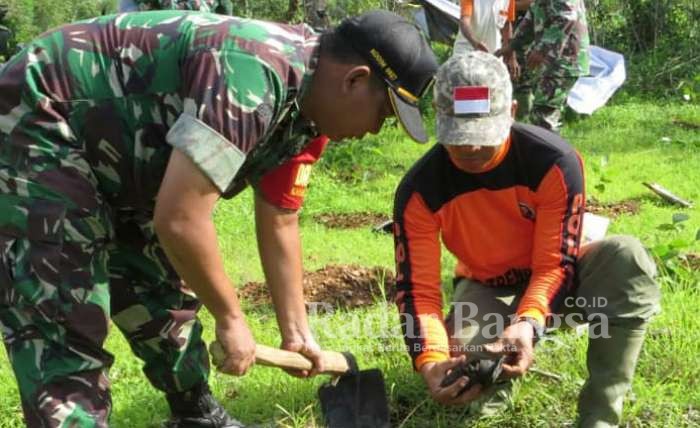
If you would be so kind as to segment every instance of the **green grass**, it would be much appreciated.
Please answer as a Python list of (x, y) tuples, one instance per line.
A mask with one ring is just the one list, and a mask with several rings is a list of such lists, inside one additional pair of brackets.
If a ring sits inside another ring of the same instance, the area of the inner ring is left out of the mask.
[[(682, 209), (667, 205), (640, 184), (644, 181), (658, 182), (684, 198), (700, 203), (700, 132), (673, 124), (673, 118), (700, 123), (700, 108), (696, 105), (656, 105), (631, 99), (605, 108), (590, 118), (574, 120), (563, 133), (581, 151), (586, 163), (588, 196), (606, 202), (634, 199), (641, 201), (639, 214), (619, 217), (612, 223), (610, 233), (634, 234), (664, 258), (660, 279), (664, 293), (662, 314), (654, 319), (641, 357), (634, 385), (625, 407), (624, 422), (630, 426), (697, 426), (700, 422), (700, 369), (696, 363), (700, 352), (700, 319), (696, 316), (700, 303), (700, 274), (682, 269), (674, 252), (699, 252), (700, 208)], [(492, 419), (466, 422), (463, 409), (439, 407), (431, 402), (420, 378), (412, 370), (398, 331), (396, 308), (379, 302), (369, 308), (312, 317), (311, 325), (324, 348), (355, 351), (362, 367), (380, 367), (385, 373), (394, 425), (408, 427), (449, 427), (467, 423), (480, 427), (560, 426), (574, 419), (577, 392), (585, 377), (585, 338), (570, 332), (557, 335), (557, 344), (538, 347), (536, 367), (561, 375), (561, 381), (530, 373), (516, 383), (514, 406)], [(316, 213), (371, 211), (391, 215), (394, 188), (408, 167), (429, 147), (408, 143), (398, 129), (390, 128), (363, 141), (333, 145), (316, 168), (301, 219), (306, 270), (313, 270), (330, 263), (393, 266), (393, 243), (391, 237), (372, 233), (369, 229), (331, 230), (312, 221)], [(299, 427), (320, 425), (320, 413), (315, 390), (327, 379), (297, 380), (271, 368), (256, 367), (242, 379), (214, 373), (211, 382), (215, 393), (235, 416), (247, 423), (273, 422), (277, 425)], [(127, 344), (117, 332), (110, 335), (106, 348), (117, 356), (112, 372), (114, 409), (111, 421), (114, 427), (156, 427), (168, 414), (163, 396), (149, 386), (141, 372), (141, 363), (131, 354)], [(234, 200), (220, 203), (215, 216), (228, 273), (236, 284), (263, 280), (255, 243), (250, 190)], [(4, 350), (0, 355), (0, 428), (22, 426), (18, 395)], [(275, 346), (280, 340), (272, 310), (263, 308), (249, 311), (248, 320), (259, 342)], [(443, 253), (443, 274), (446, 295), (450, 295), (450, 275), (455, 261)], [(672, 215), (683, 212), (690, 218), (664, 231), (662, 224), (672, 224)], [(212, 340), (212, 318), (203, 312), (206, 340)]]

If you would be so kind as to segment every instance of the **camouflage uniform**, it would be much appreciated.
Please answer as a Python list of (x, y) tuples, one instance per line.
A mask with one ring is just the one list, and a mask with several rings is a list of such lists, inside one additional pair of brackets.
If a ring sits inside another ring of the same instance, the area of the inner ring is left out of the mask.
[(191, 158), (227, 198), (300, 151), (314, 132), (311, 124), (300, 117), (296, 101), (309, 83), (317, 56), (318, 37), (308, 27), (280, 25), (208, 14), (193, 14), (177, 11), (158, 11), (100, 17), (61, 27), (30, 43), (0, 71), (0, 216), (0, 325), (19, 388), (28, 426), (105, 426), (111, 406), (107, 373), (114, 357), (102, 348), (111, 319), (124, 334), (136, 355), (145, 362), (144, 373), (155, 387), (166, 392), (183, 391), (207, 380), (209, 365), (196, 312), (200, 303), (185, 289), (158, 242), (152, 222), (155, 199), (173, 146)]
[(140, 11), (165, 10), (174, 9), (199, 11), (204, 12), (219, 13), (232, 16), (233, 10), (232, 0), (133, 0)]
[[(583, 0), (535, 0), (517, 27), (510, 45), (518, 54), (519, 63), (526, 69), (515, 87), (515, 95), (519, 102), (519, 118), (529, 115), (529, 122), (557, 132), (560, 126), (560, 119), (568, 94), (578, 77), (589, 73), (589, 40), (587, 27), (585, 6)], [(527, 57), (531, 52), (539, 52), (545, 56), (544, 63), (536, 70), (528, 70), (524, 64)]]

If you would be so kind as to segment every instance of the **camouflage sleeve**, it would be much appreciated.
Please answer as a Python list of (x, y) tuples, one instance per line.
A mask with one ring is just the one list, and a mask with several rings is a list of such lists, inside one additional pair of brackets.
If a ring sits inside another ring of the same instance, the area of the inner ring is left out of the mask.
[(561, 57), (565, 46), (569, 41), (571, 34), (577, 30), (578, 22), (578, 0), (545, 0), (542, 9), (544, 14), (542, 35), (535, 41), (533, 50), (544, 53), (549, 57), (556, 59)]
[(531, 10), (528, 10), (522, 19), (521, 19), (516, 28), (511, 39), (510, 44), (511, 48), (516, 51), (521, 51), (524, 47), (532, 42), (534, 35), (534, 24)]
[(183, 113), (171, 128), (166, 137), (168, 143), (180, 150), (192, 160), (217, 187), (221, 193), (225, 191), (244, 161), (246, 156), (242, 151), (228, 141), (221, 135), (212, 129), (203, 122), (187, 113)]
[(252, 148), (263, 139), (273, 118), (279, 110), (286, 93), (286, 88), (277, 74), (266, 64), (255, 55), (231, 46), (220, 50), (195, 48), (186, 58), (183, 67), (183, 113), (168, 134), (168, 142), (182, 151), (193, 160), (222, 192), (227, 189)]

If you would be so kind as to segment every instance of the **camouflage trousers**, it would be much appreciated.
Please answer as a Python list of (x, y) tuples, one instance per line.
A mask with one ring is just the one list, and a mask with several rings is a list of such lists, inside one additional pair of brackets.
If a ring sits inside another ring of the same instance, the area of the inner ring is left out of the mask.
[(569, 92), (578, 78), (565, 70), (555, 69), (547, 69), (540, 73), (526, 70), (514, 86), (514, 97), (518, 102), (518, 120), (524, 120), (555, 132), (559, 132), (561, 125), (561, 117)]
[[(579, 394), (577, 428), (598, 428), (618, 426), (621, 422), (624, 399), (632, 384), (635, 370), (643, 344), (649, 320), (660, 311), (661, 290), (655, 279), (656, 265), (639, 240), (629, 236), (615, 236), (582, 246), (573, 288), (550, 318), (550, 327), (564, 330), (588, 323), (589, 338), (586, 359), (588, 377)], [(477, 281), (461, 278), (455, 285), (453, 304), (468, 304), (474, 306), (459, 312), (470, 314), (460, 318), (453, 309), (445, 320), (453, 349), (480, 350), (481, 345), (494, 341), (502, 332), (515, 312), (526, 288), (526, 284), (500, 287), (487, 287)], [(512, 403), (512, 381), (497, 384), (483, 392), (479, 398), (470, 404), (470, 414), (475, 417), (488, 417), (500, 412)], [(556, 339), (545, 336), (554, 345)]]
[(154, 387), (167, 392), (182, 391), (207, 380), (209, 371), (208, 356), (201, 337), (202, 327), (196, 316), (200, 303), (187, 290), (168, 261), (154, 233), (150, 216), (133, 210), (113, 210), (97, 189), (95, 176), (78, 150), (55, 151), (39, 151), (32, 147), (9, 151), (7, 136), (0, 133), (0, 324), (6, 349), (18, 383), (24, 413), (28, 427), (80, 427), (107, 426), (111, 405), (108, 371), (115, 358), (103, 348), (111, 319), (127, 339), (134, 353), (144, 361), (144, 373)]

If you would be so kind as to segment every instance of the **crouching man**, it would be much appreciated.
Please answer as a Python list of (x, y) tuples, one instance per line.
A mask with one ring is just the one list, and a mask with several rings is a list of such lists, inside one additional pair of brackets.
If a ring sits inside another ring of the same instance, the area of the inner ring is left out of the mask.
[[(471, 405), (473, 410), (486, 414), (502, 406), (511, 389), (508, 381), (484, 390), (479, 384), (467, 389), (467, 376), (443, 387), (446, 374), (470, 357), (505, 356), (501, 378), (507, 379), (523, 375), (533, 363), (533, 345), (542, 334), (546, 323), (562, 312), (577, 313), (585, 320), (595, 316), (606, 323), (607, 334), (590, 334), (587, 358), (589, 375), (578, 399), (578, 424), (585, 427), (616, 426), (620, 421), (624, 395), (629, 390), (649, 319), (659, 311), (660, 290), (653, 278), (656, 266), (637, 239), (622, 235), (580, 247), (585, 198), (582, 162), (576, 151), (561, 137), (542, 128), (512, 122), (516, 106), (512, 101), (512, 90), (506, 66), (495, 57), (482, 52), (473, 52), (451, 58), (438, 70), (435, 87), (438, 143), (411, 168), (397, 189), (394, 208), (398, 303), (406, 342), (416, 370), (421, 374), (433, 399), (445, 405)], [(452, 309), (444, 321), (440, 284), (441, 243), (457, 258)], [(491, 331), (496, 319), (504, 320), (499, 331)], [(597, 306), (590, 302), (607, 302)]]

